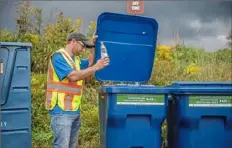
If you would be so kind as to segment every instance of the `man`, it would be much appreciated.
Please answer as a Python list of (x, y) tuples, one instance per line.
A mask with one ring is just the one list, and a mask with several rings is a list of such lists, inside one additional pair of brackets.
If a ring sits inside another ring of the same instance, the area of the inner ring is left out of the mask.
[[(69, 35), (67, 40), (67, 44), (65, 48), (59, 50), (52, 55), (49, 62), (48, 71), (47, 87), (46, 96), (46, 108), (48, 109), (51, 116), (51, 127), (54, 134), (53, 148), (76, 148), (78, 144), (78, 134), (81, 123), (80, 116), (80, 108), (83, 86), (83, 80), (88, 77), (92, 75), (97, 71), (105, 67), (110, 63), (108, 57), (103, 58), (98, 60), (96, 64), (93, 66), (95, 53), (94, 51), (95, 44), (88, 42), (87, 37), (80, 33), (74, 32)], [(84, 52), (86, 47), (88, 48), (92, 48), (88, 60), (82, 60), (77, 56), (82, 52)], [(96, 35), (93, 39), (95, 43)]]

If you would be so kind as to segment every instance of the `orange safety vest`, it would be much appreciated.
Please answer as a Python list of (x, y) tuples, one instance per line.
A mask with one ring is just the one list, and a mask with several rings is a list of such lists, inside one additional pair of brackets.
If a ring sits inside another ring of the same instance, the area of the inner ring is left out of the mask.
[[(79, 109), (80, 107), (82, 95), (83, 85), (83, 80), (78, 81), (73, 83), (67, 78), (64, 78), (61, 82), (59, 79), (57, 75), (56, 71), (55, 71), (50, 58), (49, 62), (47, 80), (46, 100), (45, 103), (46, 109), (51, 110), (55, 107), (56, 103), (62, 110), (69, 111), (75, 111)], [(75, 70), (80, 70), (80, 64), (81, 64), (80, 60), (78, 56), (75, 56), (75, 60), (73, 61), (71, 57), (68, 55), (64, 49), (61, 49), (54, 53), (61, 53), (61, 54), (68, 64)]]

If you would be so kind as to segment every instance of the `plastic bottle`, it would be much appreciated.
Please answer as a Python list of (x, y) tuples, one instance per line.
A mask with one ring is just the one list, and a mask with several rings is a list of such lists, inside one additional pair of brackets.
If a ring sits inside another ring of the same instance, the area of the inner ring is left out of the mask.
[(101, 58), (106, 57), (108, 57), (107, 49), (103, 42), (101, 42), (101, 47), (100, 45), (101, 53)]

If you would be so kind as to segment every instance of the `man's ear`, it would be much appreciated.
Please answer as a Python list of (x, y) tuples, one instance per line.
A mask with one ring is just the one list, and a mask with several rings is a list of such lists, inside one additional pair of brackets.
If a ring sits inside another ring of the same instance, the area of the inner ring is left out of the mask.
[(77, 44), (78, 41), (74, 40), (72, 40), (72, 44)]

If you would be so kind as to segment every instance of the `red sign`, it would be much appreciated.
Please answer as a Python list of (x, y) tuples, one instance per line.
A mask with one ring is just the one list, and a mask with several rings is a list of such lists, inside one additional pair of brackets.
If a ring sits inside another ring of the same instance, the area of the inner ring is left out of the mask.
[(139, 14), (143, 14), (144, 12), (144, 0), (127, 0), (127, 12), (130, 14), (136, 14), (134, 15)]

